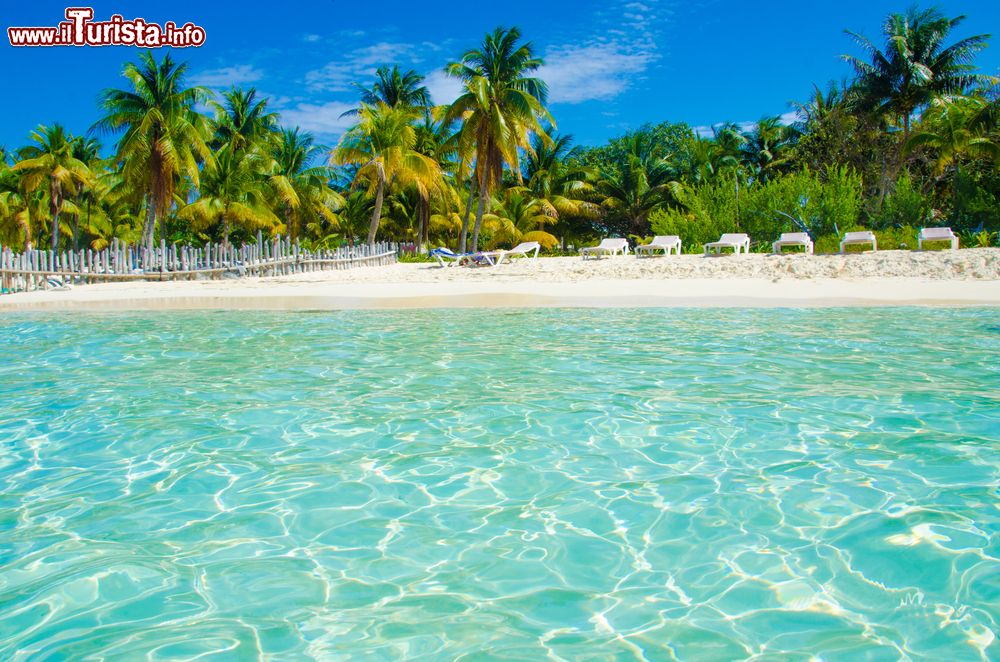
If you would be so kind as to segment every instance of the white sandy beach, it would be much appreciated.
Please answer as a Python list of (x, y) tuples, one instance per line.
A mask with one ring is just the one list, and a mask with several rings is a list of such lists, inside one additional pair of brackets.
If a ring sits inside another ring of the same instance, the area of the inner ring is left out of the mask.
[(574, 307), (714, 306), (961, 305), (1000, 305), (1000, 248), (932, 252), (890, 251), (850, 255), (776, 256), (757, 254), (705, 258), (692, 255), (638, 259), (632, 256), (583, 261), (579, 258), (543, 258), (536, 261), (523, 260), (493, 268), (441, 268), (434, 264), (405, 264), (264, 278), (170, 282), (140, 281), (77, 286), (68, 291), (42, 291), (0, 296), (0, 310), (302, 309), (559, 306)]

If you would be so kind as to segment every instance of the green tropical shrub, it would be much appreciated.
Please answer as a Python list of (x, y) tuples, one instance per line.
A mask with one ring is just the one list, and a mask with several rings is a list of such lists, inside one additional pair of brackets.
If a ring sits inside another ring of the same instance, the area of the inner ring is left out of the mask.
[(750, 190), (745, 201), (746, 214), (745, 229), (755, 240), (773, 241), (783, 232), (804, 230), (789, 217), (799, 220), (814, 237), (835, 233), (840, 229), (856, 224), (861, 210), (862, 186), (860, 177), (849, 168), (830, 166), (821, 175), (807, 169), (787, 175)]
[(927, 225), (932, 213), (931, 201), (916, 187), (908, 174), (903, 174), (896, 182), (893, 192), (886, 197), (879, 215), (873, 222), (874, 228), (887, 228), (913, 225), (922, 227)]
[(910, 225), (905, 226), (875, 230), (879, 250), (916, 250), (918, 246), (918, 237), (919, 229)]
[(978, 232), (960, 232), (960, 245), (964, 247), (977, 248), (985, 248), (997, 246), (1000, 241), (1000, 233), (983, 230)]
[(723, 233), (740, 231), (737, 224), (737, 204), (736, 181), (733, 176), (720, 176), (715, 180), (695, 186), (676, 186), (673, 193), (684, 208), (673, 207), (655, 210), (650, 216), (650, 224), (655, 235), (680, 235), (684, 248), (689, 250), (715, 240)]
[[(919, 229), (912, 226), (905, 226), (896, 228), (888, 228), (874, 231), (876, 237), (878, 250), (915, 250), (918, 245), (917, 240)], [(872, 229), (857, 225), (853, 225), (842, 229), (841, 234), (826, 234), (815, 240), (814, 249), (816, 253), (837, 253), (840, 249), (840, 242), (844, 234), (848, 232), (858, 232)], [(858, 253), (871, 250), (870, 245), (850, 245), (845, 248), (847, 253)]]
[(678, 234), (688, 248), (718, 239), (721, 234), (729, 232), (747, 232), (755, 243), (754, 250), (765, 250), (783, 232), (808, 230), (813, 236), (833, 235), (843, 228), (856, 226), (861, 208), (862, 182), (858, 175), (846, 167), (828, 167), (821, 176), (807, 169), (737, 190), (735, 175), (720, 176), (714, 180), (694, 186), (677, 186), (674, 193), (682, 207), (662, 209), (653, 213), (650, 218), (654, 234)]

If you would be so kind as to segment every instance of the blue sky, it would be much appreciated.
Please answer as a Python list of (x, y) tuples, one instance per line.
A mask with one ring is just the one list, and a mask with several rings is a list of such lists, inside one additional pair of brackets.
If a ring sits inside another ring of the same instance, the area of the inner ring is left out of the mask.
[[(251, 3), (191, 1), (155, 2), (92, 2), (98, 21), (115, 13), (159, 23), (192, 21), (207, 30), (205, 46), (174, 51), (175, 56), (189, 62), (189, 80), (215, 89), (252, 84), (269, 97), (286, 124), (303, 126), (331, 145), (346, 125), (340, 114), (356, 102), (350, 82), (368, 82), (379, 63), (399, 63), (424, 73), (436, 102), (450, 102), (458, 88), (440, 69), (498, 25), (518, 25), (547, 63), (541, 75), (550, 83), (550, 107), (561, 131), (574, 134), (578, 143), (594, 144), (647, 122), (684, 121), (698, 128), (729, 120), (741, 122), (789, 112), (789, 100), (806, 98), (813, 84), (841, 78), (851, 73), (838, 55), (859, 52), (842, 32), (847, 27), (877, 39), (884, 15), (905, 9), (910, 1), (840, 0), (834, 3), (749, 3), (742, 0), (653, 0), (461, 2), (348, 2), (341, 0), (284, 0), (258, 12)], [(0, 54), (4, 96), (0, 144), (12, 148), (25, 144), (30, 130), (39, 123), (61, 122), (75, 133), (85, 132), (98, 116), (97, 97), (102, 88), (125, 85), (119, 73), (124, 62), (135, 57), (135, 48), (11, 48), (4, 33)], [(977, 0), (950, 0), (936, 3), (947, 15), (969, 15), (956, 37), (998, 32), (995, 42), (979, 59), (984, 72), (1000, 75), (1000, 3)], [(3, 26), (57, 25), (67, 4), (48, 1), (9, 2), (3, 11)]]

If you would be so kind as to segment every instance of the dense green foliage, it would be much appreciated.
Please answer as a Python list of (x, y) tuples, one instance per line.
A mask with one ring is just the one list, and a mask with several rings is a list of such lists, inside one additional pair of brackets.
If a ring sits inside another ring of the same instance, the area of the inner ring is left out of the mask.
[[(644, 126), (595, 147), (574, 147), (570, 135), (558, 132), (546, 106), (547, 84), (535, 76), (543, 62), (516, 29), (497, 28), (445, 70), (464, 86), (458, 99), (448, 107), (432, 107), (421, 74), (388, 65), (379, 68), (374, 81), (358, 84), (359, 107), (347, 113), (355, 122), (335, 147), (319, 147), (307, 132), (281, 126), (280, 118), (253, 89), (232, 89), (217, 97), (206, 89), (185, 86), (186, 65), (145, 52), (124, 68), (124, 87), (102, 92), (104, 116), (87, 136), (69, 136), (60, 125), (39, 126), (24, 148), (0, 151), (0, 243), (16, 246), (103, 247), (114, 238), (135, 241), (247, 241), (257, 233), (290, 235), (316, 247), (376, 239), (473, 249), (536, 240), (555, 253), (605, 235), (629, 236), (637, 241), (654, 234), (679, 234), (690, 251), (726, 232), (748, 232), (759, 249), (785, 231), (809, 231), (819, 250), (835, 250), (843, 233), (861, 227), (875, 230), (883, 247), (913, 247), (919, 227), (948, 224), (963, 234), (963, 245), (991, 245), (1000, 226), (1000, 116), (996, 80), (976, 69), (976, 56), (988, 45), (988, 36), (954, 37), (964, 17), (948, 18), (936, 10), (913, 9), (886, 17), (882, 46), (852, 32), (856, 53), (842, 56), (854, 72), (851, 80), (814, 89), (806, 101), (793, 103), (799, 119), (790, 126), (771, 116), (745, 126), (727, 122), (701, 133), (680, 122)], [(103, 159), (97, 136), (114, 141)]]

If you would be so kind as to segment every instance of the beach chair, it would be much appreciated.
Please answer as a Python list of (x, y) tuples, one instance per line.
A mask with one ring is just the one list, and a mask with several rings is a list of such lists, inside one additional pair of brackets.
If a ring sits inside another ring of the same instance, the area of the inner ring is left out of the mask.
[(604, 238), (598, 246), (586, 247), (580, 250), (581, 256), (585, 259), (589, 256), (600, 258), (601, 255), (606, 254), (613, 256), (619, 252), (626, 256), (629, 249), (627, 239), (621, 238)]
[(937, 227), (935, 228), (924, 228), (920, 230), (918, 237), (918, 249), (923, 250), (922, 246), (923, 242), (930, 241), (946, 241), (950, 242), (952, 251), (959, 249), (959, 237), (954, 233), (950, 227)]
[(843, 254), (847, 245), (858, 245), (871, 244), (873, 252), (877, 251), (877, 241), (873, 232), (869, 231), (861, 231), (857, 232), (847, 232), (840, 243), (840, 253)]
[(664, 251), (664, 255), (670, 255), (672, 251), (676, 251), (677, 256), (681, 254), (682, 241), (679, 236), (673, 235), (667, 236), (657, 236), (648, 244), (640, 245), (636, 246), (635, 251), (636, 256), (639, 257), (643, 254), (650, 256), (654, 255), (656, 251), (660, 250)]
[(519, 257), (533, 259), (537, 259), (541, 247), (538, 242), (523, 242), (513, 248), (508, 250), (499, 250), (490, 252), (485, 254), (490, 256), (495, 262), (494, 266), (499, 266), (506, 258), (509, 262), (511, 257)]
[(814, 254), (814, 245), (812, 240), (807, 233), (801, 232), (797, 233), (782, 233), (777, 241), (772, 244), (774, 254), (782, 254), (782, 249), (786, 246), (803, 246), (806, 254)]
[(718, 241), (704, 244), (705, 255), (708, 256), (713, 248), (717, 254), (720, 254), (723, 248), (732, 248), (735, 254), (739, 254), (741, 250), (745, 253), (749, 253), (750, 239), (748, 235), (744, 233), (729, 233), (722, 235)]
[(52, 275), (47, 277), (45, 281), (45, 289), (59, 291), (67, 291), (72, 289), (72, 286), (62, 278), (57, 276)]
[(466, 258), (471, 257), (469, 253), (458, 254), (445, 247), (440, 247), (430, 251), (430, 256), (435, 258), (441, 267), (455, 266), (461, 264)]

